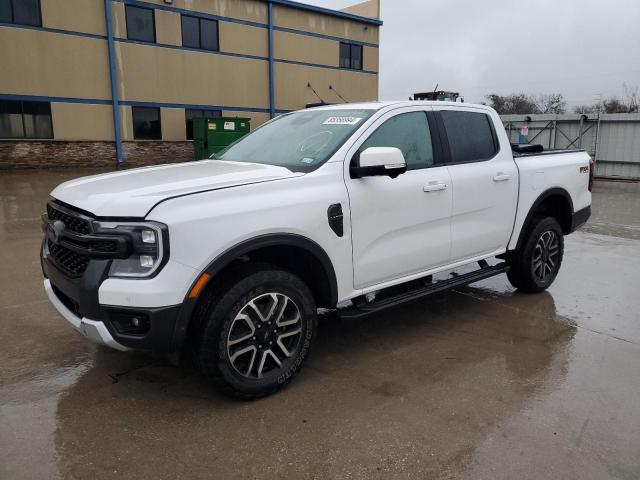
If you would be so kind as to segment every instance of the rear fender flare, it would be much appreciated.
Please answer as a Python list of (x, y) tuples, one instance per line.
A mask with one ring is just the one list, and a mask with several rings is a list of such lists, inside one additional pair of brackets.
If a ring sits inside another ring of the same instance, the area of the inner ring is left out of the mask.
[(566, 199), (570, 207), (570, 215), (573, 216), (574, 212), (573, 202), (569, 193), (565, 189), (558, 187), (552, 188), (545, 191), (539, 195), (532, 205), (521, 227), (515, 250), (519, 250), (525, 240), (525, 235), (528, 230), (532, 220), (539, 206), (548, 198), (555, 195), (558, 195)]

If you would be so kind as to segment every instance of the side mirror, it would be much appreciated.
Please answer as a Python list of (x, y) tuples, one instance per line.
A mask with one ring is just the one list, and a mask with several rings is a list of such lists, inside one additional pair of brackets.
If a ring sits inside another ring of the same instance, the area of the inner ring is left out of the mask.
[(368, 176), (387, 176), (394, 178), (403, 173), (407, 170), (405, 159), (400, 149), (393, 147), (370, 147), (359, 154), (359, 158), (356, 165), (350, 166), (350, 173), (352, 178), (360, 178)]

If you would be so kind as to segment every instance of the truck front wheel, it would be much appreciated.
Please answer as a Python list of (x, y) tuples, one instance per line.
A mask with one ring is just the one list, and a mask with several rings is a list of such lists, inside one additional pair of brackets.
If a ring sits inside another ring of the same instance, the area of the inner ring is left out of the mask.
[(198, 359), (202, 371), (218, 388), (222, 393), (238, 398), (249, 399), (258, 398), (274, 392), (289, 382), (299, 371), (308, 354), (316, 332), (317, 319), (315, 302), (309, 289), (295, 274), (269, 266), (254, 267), (247, 265), (241, 275), (233, 275), (234, 280), (209, 302), (199, 340)]
[(510, 269), (507, 275), (510, 283), (521, 291), (534, 293), (546, 290), (554, 281), (562, 264), (564, 246), (562, 229), (557, 220), (551, 217), (535, 216), (529, 228), (527, 237), (521, 248), (513, 253)]

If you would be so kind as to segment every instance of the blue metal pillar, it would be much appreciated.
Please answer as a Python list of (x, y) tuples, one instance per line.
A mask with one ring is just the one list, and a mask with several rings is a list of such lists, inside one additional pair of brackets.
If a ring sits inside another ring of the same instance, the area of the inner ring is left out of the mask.
[(107, 36), (108, 54), (110, 77), (111, 92), (113, 108), (113, 114), (114, 134), (116, 150), (116, 158), (117, 166), (123, 165), (122, 150), (122, 145), (120, 127), (120, 116), (118, 95), (117, 88), (117, 75), (115, 58), (114, 41), (112, 23), (112, 17), (111, 0), (104, 0), (105, 17)]
[(269, 102), (270, 119), (275, 117), (275, 95), (274, 72), (274, 55), (273, 32), (273, 4), (270, 0), (268, 3), (268, 60)]

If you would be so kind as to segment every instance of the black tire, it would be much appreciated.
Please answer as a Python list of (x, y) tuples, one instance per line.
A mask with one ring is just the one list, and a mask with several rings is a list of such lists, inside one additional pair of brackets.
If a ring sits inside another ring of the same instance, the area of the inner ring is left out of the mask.
[[(316, 306), (309, 288), (295, 274), (267, 265), (250, 264), (232, 274), (228, 284), (218, 289), (206, 303), (197, 341), (197, 359), (202, 372), (222, 393), (232, 397), (248, 400), (259, 398), (275, 392), (287, 384), (300, 370), (303, 362), (307, 357), (316, 334), (317, 322)], [(291, 323), (298, 317), (299, 323)], [(246, 353), (237, 353), (245, 349)]]
[[(510, 269), (507, 275), (511, 285), (524, 292), (535, 293), (546, 290), (554, 281), (561, 266), (563, 255), (564, 245), (562, 228), (556, 219), (551, 217), (535, 216), (528, 229), (527, 235), (521, 248), (513, 253), (510, 263)], [(545, 243), (549, 243), (549, 248), (545, 249)]]

